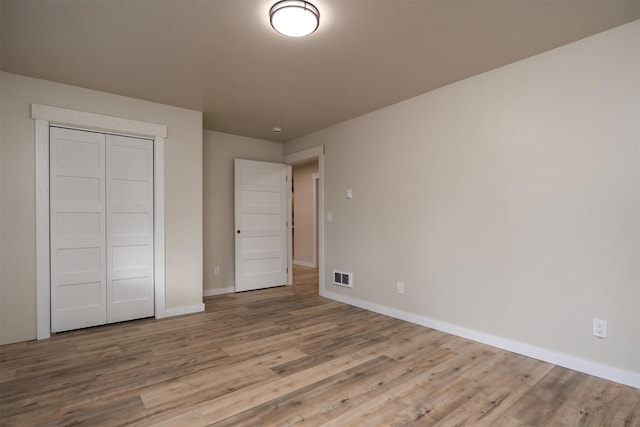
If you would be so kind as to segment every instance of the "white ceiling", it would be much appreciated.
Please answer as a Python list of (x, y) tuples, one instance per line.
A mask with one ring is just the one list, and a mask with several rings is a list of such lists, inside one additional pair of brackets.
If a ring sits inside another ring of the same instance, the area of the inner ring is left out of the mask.
[[(201, 111), (206, 129), (278, 141), (285, 141), (414, 96), (640, 18), (640, 1), (594, 0), (311, 0), (321, 11), (320, 30), (308, 37), (291, 39), (278, 34), (269, 26), (268, 11), (274, 0), (1, 0), (1, 70)], [(282, 126), (282, 134), (271, 133), (273, 126)]]

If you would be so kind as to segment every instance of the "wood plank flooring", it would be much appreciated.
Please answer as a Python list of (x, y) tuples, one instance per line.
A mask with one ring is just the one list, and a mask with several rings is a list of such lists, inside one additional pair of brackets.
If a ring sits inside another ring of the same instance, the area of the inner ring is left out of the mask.
[(604, 380), (319, 297), (316, 270), (296, 266), (294, 286), (205, 298), (206, 313), (161, 320), (148, 319), (58, 334), (45, 341), (13, 344), (0, 347), (0, 426), (46, 426), (69, 425), (104, 426), (126, 425), (143, 426), (456, 426), (640, 426), (640, 390)]

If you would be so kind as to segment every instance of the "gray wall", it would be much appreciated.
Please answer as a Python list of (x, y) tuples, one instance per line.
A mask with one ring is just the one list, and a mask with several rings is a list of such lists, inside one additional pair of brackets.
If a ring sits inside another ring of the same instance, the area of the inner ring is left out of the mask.
[[(640, 387), (640, 53), (640, 20), (624, 26), (442, 88), (289, 142), (285, 147), (285, 154), (325, 144), (325, 211), (333, 213), (333, 222), (325, 222), (326, 292), (337, 298), (442, 325), (495, 342), (508, 342), (510, 348), (569, 357), (575, 366), (591, 363), (616, 372)], [(331, 284), (332, 269), (354, 272), (354, 289), (341, 288)], [(591, 335), (593, 317), (609, 320), (609, 338), (602, 340)], [(406, 283), (404, 296), (394, 292), (397, 280)], [(353, 200), (345, 199), (344, 189), (353, 187)]]
[(34, 103), (166, 125), (168, 129), (168, 136), (165, 141), (165, 254), (166, 281), (165, 296), (167, 309), (189, 309), (202, 303), (202, 114), (198, 112), (6, 73), (0, 76), (1, 138), (2, 156), (0, 160), (1, 170), (0, 253), (0, 344), (34, 339), (36, 334), (35, 187), (35, 122), (31, 118), (31, 104)]
[[(279, 143), (205, 130), (203, 156), (204, 186), (204, 295), (210, 295), (232, 291), (235, 284), (234, 255), (234, 158), (240, 158), (248, 160), (274, 162), (282, 162), (282, 155), (283, 145)], [(220, 270), (220, 276), (214, 276), (214, 269), (217, 265)]]

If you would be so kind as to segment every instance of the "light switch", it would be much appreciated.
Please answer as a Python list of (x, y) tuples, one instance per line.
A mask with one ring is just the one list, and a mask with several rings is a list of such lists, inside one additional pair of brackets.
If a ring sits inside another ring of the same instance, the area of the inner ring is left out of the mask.
[(347, 188), (349, 189), (346, 189), (346, 198), (348, 199), (352, 199), (353, 195), (352, 193), (352, 189), (351, 188)]
[(332, 222), (333, 217), (332, 212), (327, 212), (327, 220), (328, 222)]

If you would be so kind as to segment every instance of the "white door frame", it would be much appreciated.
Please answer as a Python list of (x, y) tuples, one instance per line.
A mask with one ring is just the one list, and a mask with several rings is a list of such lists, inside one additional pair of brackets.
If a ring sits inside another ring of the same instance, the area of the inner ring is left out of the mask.
[(315, 268), (318, 268), (318, 241), (319, 231), (318, 226), (320, 215), (319, 216), (318, 203), (319, 177), (318, 173), (313, 173), (312, 178), (313, 210), (312, 208), (313, 224), (313, 264)]
[(37, 339), (45, 339), (50, 337), (51, 330), (50, 311), (50, 287), (49, 196), (49, 128), (51, 124), (129, 136), (145, 137), (154, 140), (154, 270), (155, 280), (154, 293), (156, 318), (165, 318), (165, 263), (164, 186), (164, 141), (167, 135), (167, 127), (163, 125), (36, 104), (32, 104), (31, 118), (35, 120), (36, 206), (36, 296), (37, 318)]
[[(319, 284), (319, 294), (324, 297), (325, 291), (324, 270), (325, 266), (324, 253), (324, 228), (325, 228), (324, 213), (324, 145), (320, 145), (309, 149), (289, 154), (284, 156), (284, 162), (288, 165), (293, 165), (312, 160), (317, 159), (318, 163), (318, 204), (319, 219), (318, 228), (318, 252), (319, 272), (318, 276)], [(291, 249), (291, 245), (289, 245), (289, 265), (292, 266), (292, 259), (293, 255)], [(291, 267), (289, 273), (289, 282), (292, 283), (293, 272)], [(291, 202), (287, 203), (290, 209)]]

